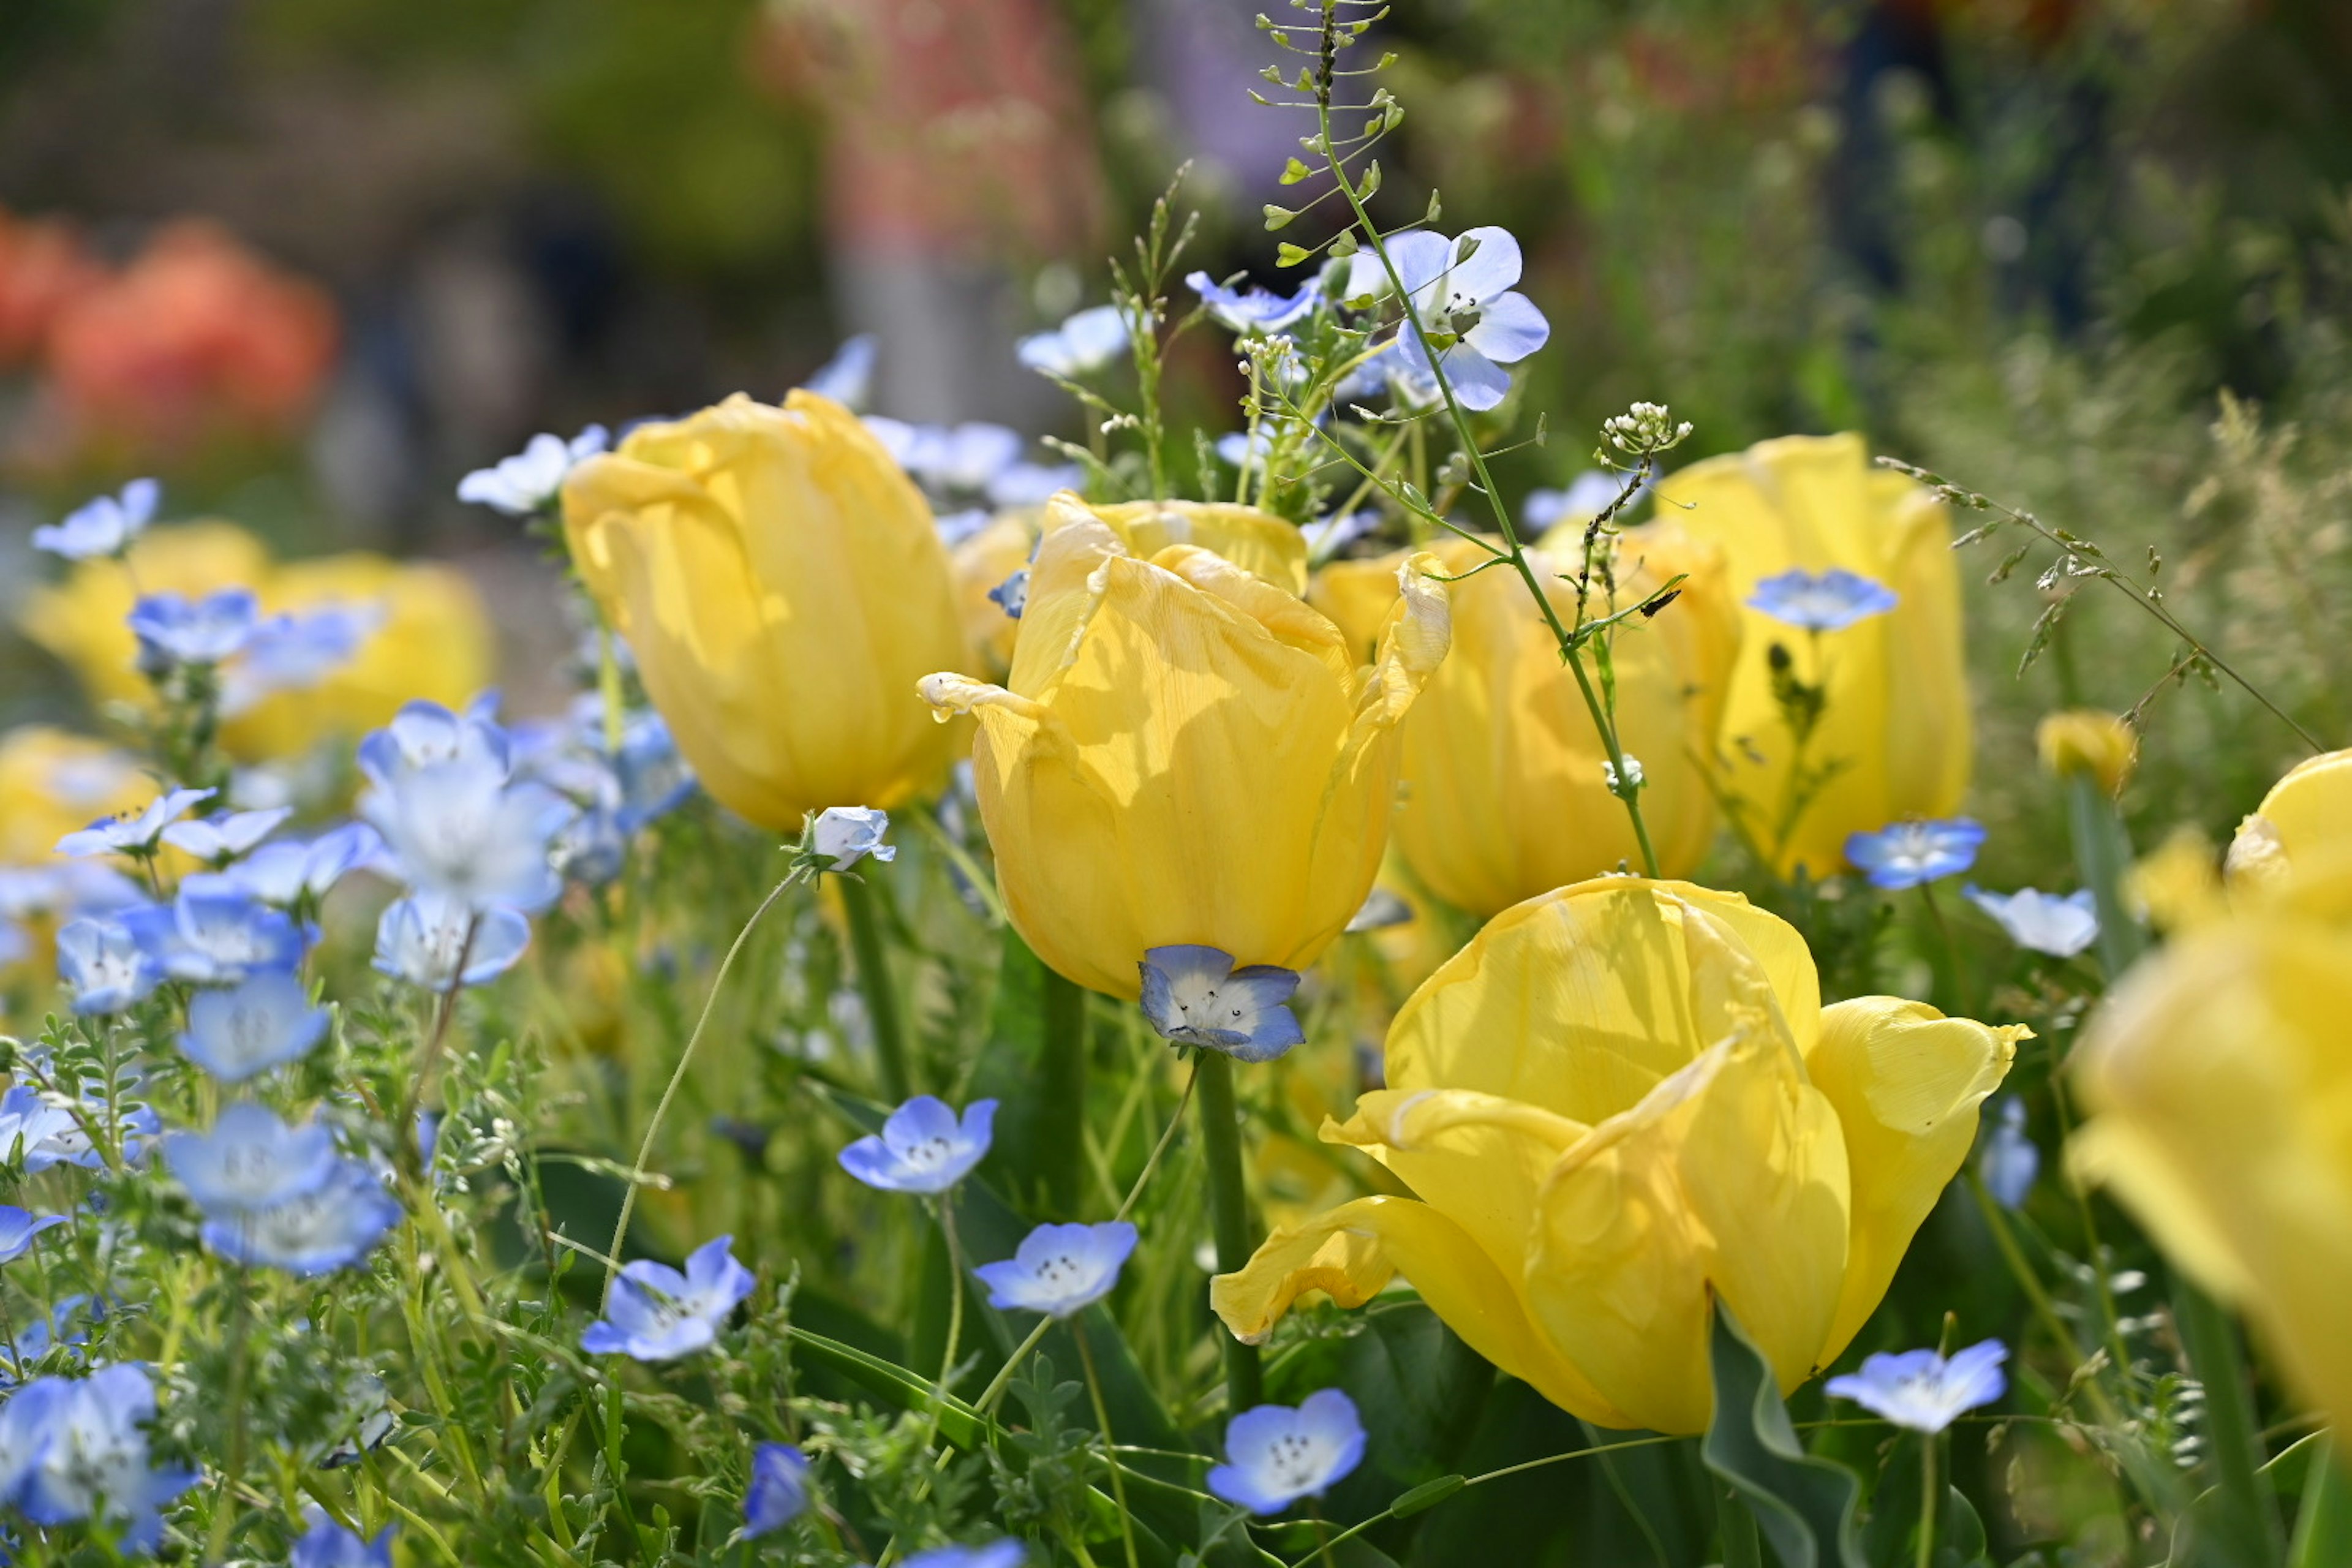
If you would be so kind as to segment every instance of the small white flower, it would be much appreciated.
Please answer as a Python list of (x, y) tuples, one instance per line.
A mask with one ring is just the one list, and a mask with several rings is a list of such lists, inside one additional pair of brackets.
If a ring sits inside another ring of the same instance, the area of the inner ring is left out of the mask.
[[(1625, 753), (1623, 759), (1625, 766), (1623, 778), (1628, 787), (1637, 790), (1646, 782), (1643, 769), (1640, 760), (1630, 753)], [(1612, 794), (1621, 792), (1621, 778), (1615, 764), (1604, 758), (1601, 764), (1606, 785)]]
[(504, 458), (491, 468), (474, 470), (462, 479), (456, 494), (461, 501), (484, 504), (509, 516), (528, 516), (551, 505), (572, 467), (607, 449), (609, 436), (603, 425), (590, 425), (569, 442), (552, 434), (535, 435), (521, 452)]
[(155, 479), (143, 478), (131, 480), (117, 496), (100, 496), (75, 510), (57, 525), (37, 528), (30, 538), (33, 548), (75, 561), (121, 554), (151, 521), (161, 498), (160, 485)]
[(2028, 888), (2005, 896), (1987, 892), (1969, 884), (1964, 895), (2000, 924), (2016, 944), (2033, 952), (2062, 958), (2073, 956), (2087, 949), (2097, 937), (2099, 927), (2093, 893), (2087, 889), (2063, 898)]
[(897, 847), (882, 842), (890, 823), (887, 812), (869, 807), (832, 807), (818, 816), (812, 826), (810, 846), (814, 855), (830, 860), (829, 869), (844, 872), (868, 857), (886, 863), (896, 858)]

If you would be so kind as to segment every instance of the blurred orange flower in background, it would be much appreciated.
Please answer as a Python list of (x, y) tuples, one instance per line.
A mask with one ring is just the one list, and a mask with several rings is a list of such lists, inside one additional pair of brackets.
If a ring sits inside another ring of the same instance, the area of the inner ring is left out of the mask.
[(0, 210), (0, 369), (14, 366), (34, 357), (42, 348), (53, 324), (62, 311), (106, 280), (105, 268), (87, 252), (75, 228), (56, 220), (26, 220)]

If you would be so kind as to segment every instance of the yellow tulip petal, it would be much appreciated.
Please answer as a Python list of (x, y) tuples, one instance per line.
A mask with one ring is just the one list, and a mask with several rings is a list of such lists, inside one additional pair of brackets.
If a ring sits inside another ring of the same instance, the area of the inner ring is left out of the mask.
[(1835, 1319), (1817, 1360), (1833, 1361), (1878, 1305), (1915, 1234), (1968, 1155), (1978, 1130), (1978, 1108), (2006, 1077), (2018, 1041), (2032, 1037), (2023, 1026), (1990, 1027), (1965, 1018), (1949, 1018), (1923, 1003), (1876, 995), (1839, 1003), (1823, 1010), (1821, 1038), (1806, 1058), (1812, 1081), (1836, 1110), (1851, 1171), (1853, 1215), (1850, 1258)]
[(1132, 554), (1150, 559), (1171, 545), (1191, 545), (1210, 551), (1265, 582), (1297, 596), (1305, 593), (1307, 550), (1300, 530), (1285, 520), (1251, 507), (1225, 503), (1145, 500), (1091, 508), (1092, 513), (1117, 531)]

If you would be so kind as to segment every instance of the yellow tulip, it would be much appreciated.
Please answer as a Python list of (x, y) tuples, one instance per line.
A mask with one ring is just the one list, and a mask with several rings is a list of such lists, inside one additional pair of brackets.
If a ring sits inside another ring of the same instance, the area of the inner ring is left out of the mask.
[(2060, 777), (2084, 771), (2096, 779), (2107, 795), (2118, 795), (2137, 757), (2137, 733), (2120, 717), (2095, 710), (2079, 709), (2052, 713), (2042, 720), (2036, 729), (2037, 748), (2044, 769)]
[(368, 615), (374, 626), (349, 660), (308, 689), (275, 691), (225, 719), (220, 740), (230, 754), (249, 762), (294, 756), (331, 737), (348, 740), (385, 723), (405, 701), (422, 699), (459, 706), (488, 684), (495, 664), (492, 635), (478, 594), (461, 573), (433, 563), (403, 563), (359, 552), (285, 564), (274, 563), (259, 540), (231, 523), (208, 521), (151, 530), (130, 551), (130, 568), (108, 559), (79, 563), (61, 584), (35, 594), (23, 618), (28, 636), (72, 667), (95, 700), (152, 704), (152, 688), (135, 669), (136, 643), (125, 622), (138, 591), (198, 595), (234, 586), (253, 588), (266, 615), (305, 614), (339, 606)]
[(2289, 878), (2325, 865), (2352, 859), (2352, 749), (2311, 757), (2289, 771), (2268, 792), (2255, 812), (2243, 818), (2226, 856), (2225, 873), (2232, 889), (2277, 888)]
[(1415, 562), (1375, 665), (1360, 666), (1336, 626), (1296, 597), (1201, 546), (1177, 542), (1139, 555), (1114, 525), (1066, 493), (1051, 501), (1007, 689), (944, 672), (925, 679), (922, 692), (942, 714), (972, 711), (981, 724), (973, 752), (976, 791), (1011, 921), (1046, 963), (1076, 984), (1130, 999), (1139, 994), (1138, 964), (1148, 947), (1184, 943), (1220, 947), (1243, 962), (1303, 969), (1341, 931), (1371, 887), (1386, 840), (1397, 765), (1396, 725), (1446, 649), (1445, 591)]
[(1738, 897), (1680, 883), (1607, 877), (1554, 891), (1502, 913), (1410, 999), (1387, 1037), (1387, 1083), (1323, 1136), (1366, 1149), (1418, 1196), (1363, 1198), (1271, 1237), (1242, 1271), (1215, 1279), (1212, 1304), (1236, 1336), (1261, 1342), (1304, 1289), (1359, 1305), (1401, 1273), (1471, 1346), (1571, 1413), (1607, 1426), (1703, 1431), (1712, 1410), (1706, 1348), (1711, 1300), (1726, 1300), (1790, 1390), (1834, 1359), (1877, 1305), (1914, 1234), (1970, 1149), (1980, 1103), (2005, 1076), (2022, 1027), (1992, 1028), (1894, 997), (1864, 997), (1822, 1007), (1811, 957), (1795, 930)]
[(37, 865), (51, 860), (58, 839), (102, 816), (145, 805), (157, 789), (134, 759), (106, 743), (47, 726), (27, 724), (0, 734), (0, 868)]
[[(1761, 579), (1789, 571), (1845, 569), (1895, 592), (1896, 607), (1837, 631), (1809, 634), (1751, 608), (1724, 725), (1724, 782), (1742, 806), (1749, 834), (1784, 876), (1802, 868), (1818, 879), (1843, 868), (1845, 837), (1906, 817), (1948, 817), (1958, 808), (1969, 776), (1971, 742), (1959, 592), (1947, 508), (1909, 478), (1872, 466), (1861, 437), (1850, 434), (1828, 437), (1785, 437), (1690, 466), (1657, 485), (1682, 527), (1725, 550), (1734, 593), (1745, 603)], [(1826, 708), (1801, 758), (1773, 694), (1773, 648), (1784, 649), (1795, 678), (1826, 690)], [(1825, 778), (1806, 800), (1791, 791), (1799, 770)], [(1792, 805), (1801, 806), (1784, 833), (1780, 822)]]
[[(1517, 574), (1490, 569), (1454, 584), (1454, 648), (1402, 724), (1404, 798), (1393, 826), (1394, 843), (1417, 879), (1446, 900), (1483, 918), (1539, 892), (1626, 865), (1639, 870), (1642, 859), (1623, 803), (1607, 787), (1606, 752), (1576, 683)], [(1729, 595), (1719, 551), (1657, 524), (1625, 535), (1618, 550), (1619, 606), (1633, 604), (1676, 575), (1685, 576), (1680, 597), (1652, 620), (1630, 619), (1617, 634), (1613, 651), (1620, 744), (1644, 770), (1641, 806), (1665, 875), (1692, 873), (1711, 844), (1717, 810), (1703, 770), (1712, 756), (1740, 635), (1738, 605)], [(1345, 628), (1360, 628), (1393, 603), (1397, 558), (1332, 563), (1318, 573), (1309, 598)], [(1574, 586), (1559, 580), (1569, 559), (1538, 550), (1530, 556), (1565, 622), (1574, 618)], [(1475, 543), (1455, 538), (1434, 548), (1449, 574), (1460, 575), (1486, 556)]]
[(1038, 541), (1039, 524), (1036, 508), (1002, 511), (950, 550), (960, 614), (968, 643), (977, 651), (987, 673), (1000, 678), (1009, 670), (1020, 623), (992, 594), (1028, 563)]
[(2332, 874), (2298, 873), (2280, 894), (2183, 935), (2125, 979), (2093, 1016), (2072, 1064), (2090, 1115), (2068, 1148), (2069, 1167), (2084, 1180), (2105, 1184), (2182, 1268), (2248, 1315), (2294, 1384), (2325, 1411), (2339, 1432), (2352, 1431), (2352, 1338), (2344, 1333), (2345, 1303), (2352, 1298), (2352, 1142), (2346, 1114), (2352, 1102), (2352, 1054), (2344, 1049), (2344, 1020), (2352, 1015), (2352, 879), (2340, 860)]
[(946, 771), (956, 736), (935, 730), (910, 688), (926, 671), (962, 666), (968, 656), (947, 554), (921, 495), (855, 416), (827, 398), (795, 390), (780, 409), (739, 395), (681, 421), (638, 426), (614, 452), (584, 461), (566, 479), (562, 503), (573, 561), (607, 618), (629, 640), (648, 692), (709, 793), (745, 818), (777, 832), (797, 830), (805, 813), (840, 805), (890, 807), (935, 787)]
[(1262, 581), (1296, 595), (1305, 594), (1307, 581), (1306, 543), (1297, 526), (1257, 509), (1236, 504), (1180, 500), (1130, 502), (1087, 508), (1066, 491), (1067, 500), (1045, 511), (1043, 527), (1049, 532), (1071, 521), (1092, 521), (1109, 527), (1129, 554), (1148, 561), (1172, 545), (1191, 545), (1212, 552)]

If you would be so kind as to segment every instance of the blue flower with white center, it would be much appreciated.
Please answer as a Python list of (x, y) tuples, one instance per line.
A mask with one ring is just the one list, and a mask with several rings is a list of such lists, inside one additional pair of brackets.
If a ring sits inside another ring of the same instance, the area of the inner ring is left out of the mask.
[(977, 1100), (966, 1108), (960, 1121), (953, 1109), (936, 1097), (919, 1094), (896, 1109), (885, 1121), (880, 1135), (864, 1135), (842, 1150), (838, 1158), (843, 1168), (863, 1184), (883, 1191), (932, 1194), (946, 1192), (963, 1179), (987, 1155), (992, 1141), (992, 1119), (999, 1102), (992, 1099)]
[(971, 1272), (991, 1289), (990, 1305), (1001, 1310), (1021, 1309), (1065, 1320), (1109, 1293), (1138, 1242), (1137, 1227), (1125, 1220), (1098, 1224), (1040, 1225), (1023, 1239), (1012, 1259), (981, 1265)]
[(446, 993), (453, 984), (468, 986), (484, 984), (510, 969), (529, 945), (530, 921), (517, 910), (497, 906), (478, 911), (443, 895), (419, 891), (387, 905), (379, 921), (373, 966), (381, 973), (435, 993)]
[(980, 1546), (949, 1545), (916, 1552), (902, 1560), (902, 1568), (1017, 1568), (1024, 1560), (1025, 1549), (1019, 1541), (1008, 1538)]
[(383, 852), (380, 835), (363, 823), (348, 823), (309, 839), (263, 843), (232, 867), (226, 874), (234, 884), (267, 904), (287, 909), (320, 900), (346, 875), (371, 863)]
[[(1509, 374), (1501, 368), (1538, 352), (1549, 339), (1549, 321), (1532, 302), (1513, 289), (1522, 271), (1522, 254), (1517, 239), (1499, 226), (1486, 226), (1450, 238), (1432, 231), (1412, 230), (1391, 237), (1385, 244), (1405, 293), (1412, 320), (1401, 326), (1394, 340), (1409, 374), (1431, 377), (1433, 358), (1424, 332), (1453, 339), (1433, 353), (1463, 407), (1477, 412), (1496, 407), (1510, 389)], [(1376, 256), (1362, 250), (1350, 259), (1349, 299), (1386, 292), (1389, 280)]]
[(642, 1362), (667, 1361), (700, 1352), (714, 1343), (723, 1321), (755, 1289), (755, 1276), (731, 1255), (731, 1236), (720, 1236), (689, 1254), (683, 1272), (647, 1259), (625, 1264), (614, 1283), (604, 1319), (591, 1325), (583, 1336), (582, 1349), (590, 1354), (624, 1353)]
[(71, 858), (121, 853), (137, 858), (153, 853), (164, 828), (195, 805), (215, 796), (215, 790), (176, 788), (168, 791), (134, 814), (100, 819), (82, 828), (61, 837), (56, 852)]
[(1979, 1174), (1990, 1196), (2004, 1208), (2014, 1210), (2022, 1205), (2038, 1177), (2041, 1161), (2039, 1150), (2025, 1131), (2026, 1107), (2021, 1099), (2011, 1095), (2002, 1097), (1979, 1157)]
[(1019, 434), (1007, 426), (986, 422), (969, 422), (953, 426), (912, 425), (878, 416), (867, 416), (863, 422), (909, 475), (933, 495), (969, 495), (983, 493), (992, 479), (1021, 458), (1024, 443)]
[(34, 549), (75, 561), (120, 555), (152, 519), (161, 499), (160, 482), (148, 477), (128, 482), (118, 496), (100, 496), (68, 515), (59, 524), (37, 528), (29, 540)]
[(560, 896), (562, 881), (550, 861), (551, 842), (575, 812), (562, 796), (533, 783), (509, 783), (505, 758), (461, 752), (447, 759), (394, 770), (362, 796), (359, 813), (379, 834), (404, 879), (418, 889), (436, 892), (478, 909), (504, 906), (527, 912), (543, 909)]
[(106, 1366), (79, 1380), (47, 1376), (25, 1384), (0, 1409), (0, 1481), (16, 1510), (36, 1525), (52, 1527), (85, 1521), (99, 1513), (116, 1530), (119, 1546), (140, 1553), (152, 1552), (161, 1539), (161, 1509), (197, 1482), (198, 1471), (180, 1466), (153, 1467), (146, 1431), (157, 1415), (157, 1401), (147, 1369), (135, 1363)]
[(844, 341), (832, 357), (802, 384), (805, 390), (831, 399), (854, 412), (861, 412), (869, 402), (878, 355), (878, 338), (873, 333), (857, 333)]
[(220, 867), (250, 852), (291, 815), (291, 809), (283, 806), (269, 809), (216, 814), (209, 817), (175, 822), (162, 831), (161, 841), (196, 858)]
[(310, 689), (353, 659), (388, 618), (389, 607), (380, 603), (353, 605), (328, 605), (305, 613), (282, 615), (258, 624), (236, 659), (224, 671), (220, 709), (225, 716), (242, 714), (277, 692)]
[[(1522, 502), (1522, 521), (1531, 531), (1540, 532), (1570, 519), (1588, 522), (1613, 504), (1623, 489), (1623, 477), (1603, 469), (1590, 469), (1580, 474), (1564, 489), (1538, 489), (1528, 490)], [(1627, 510), (1652, 488), (1647, 483), (1628, 502)]]
[(1130, 331), (1125, 313), (1113, 304), (1085, 309), (1066, 318), (1058, 329), (1022, 337), (1015, 346), (1020, 363), (1040, 374), (1072, 381), (1105, 368), (1128, 352)]
[(268, 1207), (209, 1215), (200, 1233), (206, 1247), (226, 1259), (250, 1267), (268, 1267), (304, 1279), (359, 1265), (404, 1213), (374, 1171), (363, 1161), (345, 1158), (332, 1160), (321, 1183)]
[(71, 921), (58, 931), (57, 952), (60, 976), (74, 991), (73, 1011), (79, 1015), (94, 1016), (119, 1013), (151, 995), (164, 976), (163, 966), (138, 931), (119, 919), (84, 917)]
[(119, 920), (142, 939), (170, 977), (199, 984), (234, 984), (260, 970), (292, 970), (299, 965), (304, 952), (304, 931), (284, 911), (264, 904), (224, 874), (194, 873), (184, 879), (171, 905), (125, 912)]
[(362, 774), (379, 788), (392, 789), (408, 773), (452, 762), (493, 765), (503, 773), (511, 767), (511, 742), (506, 731), (495, 722), (496, 694), (485, 694), (460, 714), (430, 700), (407, 702), (383, 729), (369, 733), (357, 748), (357, 763)]
[(392, 1544), (393, 1526), (387, 1525), (371, 1541), (341, 1525), (315, 1505), (310, 1510), (308, 1528), (293, 1547), (289, 1568), (393, 1568)]
[(184, 1053), (218, 1080), (233, 1084), (305, 1056), (323, 1039), (330, 1022), (326, 1009), (310, 1005), (307, 986), (290, 971), (264, 971), (251, 975), (231, 989), (206, 989), (188, 1000), (188, 1027), (178, 1041)]
[(1263, 1516), (1279, 1513), (1301, 1498), (1318, 1497), (1359, 1466), (1365, 1449), (1366, 1433), (1354, 1403), (1343, 1391), (1332, 1387), (1312, 1394), (1297, 1407), (1264, 1404), (1230, 1420), (1225, 1434), (1226, 1462), (1211, 1468), (1205, 1479), (1209, 1490), (1219, 1498)]
[(1024, 611), (1032, 574), (1030, 567), (1024, 566), (1011, 574), (1003, 583), (989, 591), (987, 596), (1000, 606), (1008, 617), (1017, 620), (1021, 618)]
[(625, 833), (632, 835), (684, 803), (697, 787), (697, 778), (677, 750), (671, 731), (658, 713), (648, 710), (628, 716), (624, 721), (620, 749), (610, 760), (620, 787), (618, 819)]
[(882, 842), (888, 826), (888, 814), (877, 808), (835, 806), (818, 814), (811, 829), (811, 847), (814, 854), (827, 860), (826, 869), (845, 872), (867, 857), (885, 863), (895, 859), (898, 848)]
[(1202, 945), (1169, 945), (1148, 950), (1140, 965), (1142, 1010), (1160, 1036), (1172, 1042), (1216, 1050), (1245, 1062), (1263, 1062), (1280, 1057), (1305, 1039), (1297, 1021), (1286, 1004), (1299, 985), (1298, 973), (1269, 964), (1235, 967), (1232, 954)]
[(803, 1513), (810, 1503), (809, 1460), (796, 1447), (786, 1443), (762, 1442), (754, 1447), (750, 1480), (743, 1503), (744, 1514), (743, 1537), (748, 1540), (771, 1534)]
[(1286, 297), (1254, 284), (1240, 289), (1211, 279), (1205, 271), (1195, 270), (1183, 280), (1197, 293), (1212, 317), (1233, 331), (1246, 336), (1264, 336), (1286, 331), (1312, 312), (1322, 300), (1320, 279), (1309, 277), (1295, 293)]
[(1837, 631), (1895, 609), (1900, 600), (1892, 589), (1841, 567), (1816, 574), (1796, 567), (1759, 581), (1745, 604), (1786, 624), (1812, 631)]
[(2053, 957), (2069, 958), (2087, 949), (2097, 937), (2099, 927), (2094, 894), (2086, 889), (2063, 897), (2024, 888), (2006, 896), (1987, 892), (1971, 884), (1963, 888), (1964, 895), (1997, 922), (2018, 946)]
[(111, 1113), (102, 1100), (74, 1102), (48, 1097), (28, 1085), (17, 1084), (0, 1096), (0, 1158), (19, 1157), (28, 1176), (64, 1163), (88, 1169), (101, 1169), (107, 1162), (92, 1143), (89, 1125), (105, 1126), (110, 1114), (116, 1117), (112, 1129), (127, 1162), (135, 1163), (144, 1157), (146, 1142), (155, 1137), (160, 1126), (152, 1109), (136, 1102), (122, 1102)]
[(1039, 505), (1059, 491), (1081, 489), (1085, 481), (1084, 468), (1076, 463), (1053, 465), (1022, 461), (1009, 465), (991, 479), (985, 491), (992, 507), (1013, 508)]
[(141, 668), (158, 673), (179, 666), (215, 666), (241, 652), (259, 623), (258, 602), (250, 589), (230, 587), (194, 600), (177, 594), (159, 594), (139, 599), (127, 622), (139, 641)]
[(222, 1110), (209, 1132), (173, 1131), (163, 1138), (163, 1154), (168, 1168), (207, 1216), (238, 1215), (270, 1208), (325, 1185), (338, 1162), (331, 1130), (315, 1121), (289, 1126), (266, 1106), (241, 1100)]
[(1929, 1348), (1897, 1353), (1876, 1353), (1865, 1358), (1860, 1372), (1830, 1379), (1823, 1386), (1831, 1395), (1853, 1400), (1895, 1426), (1932, 1435), (1943, 1431), (1961, 1414), (2000, 1399), (2007, 1386), (2001, 1366), (2009, 1352), (1998, 1340), (1989, 1340), (1956, 1352), (1948, 1360)]
[(1873, 886), (1892, 890), (1921, 885), (1968, 870), (1986, 837), (1986, 829), (1969, 818), (1912, 820), (1891, 825), (1876, 832), (1850, 834), (1845, 846), (1846, 859), (1864, 872)]
[(68, 1223), (67, 1215), (34, 1215), (25, 1209), (0, 1204), (0, 1266), (14, 1261), (29, 1250), (36, 1237), (44, 1231)]
[(521, 452), (501, 459), (492, 467), (469, 472), (460, 480), (456, 496), (462, 502), (483, 504), (509, 516), (529, 516), (552, 506), (569, 472), (580, 463), (606, 450), (609, 434), (602, 425), (590, 425), (568, 442), (553, 434), (534, 435)]

